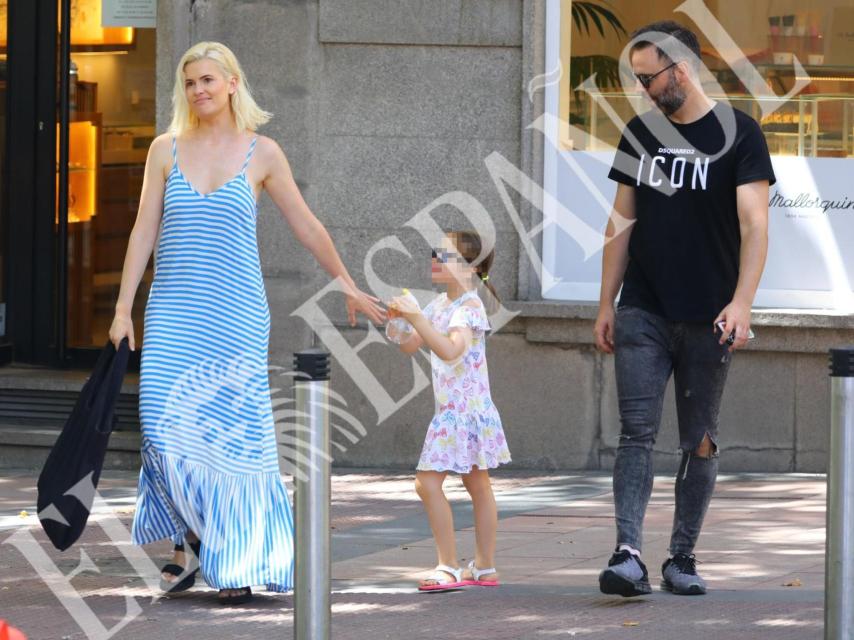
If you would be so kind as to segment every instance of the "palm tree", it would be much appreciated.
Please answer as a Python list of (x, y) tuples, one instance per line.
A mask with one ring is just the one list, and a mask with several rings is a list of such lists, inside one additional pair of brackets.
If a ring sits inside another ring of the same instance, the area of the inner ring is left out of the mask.
[[(590, 35), (589, 26), (589, 21), (593, 22), (602, 37), (605, 35), (602, 19), (608, 22), (619, 37), (621, 32), (624, 36), (628, 34), (617, 17), (611, 10), (592, 2), (582, 1), (573, 1), (571, 4), (571, 11), (573, 22), (579, 30), (583, 27), (588, 36)], [(607, 0), (602, 0), (607, 4)]]
[[(576, 88), (595, 72), (597, 86), (601, 89), (620, 86), (619, 67), (618, 60), (612, 56), (602, 55), (590, 55), (571, 57), (569, 76), (570, 84), (578, 99), (578, 92)], [(612, 10), (608, 8), (611, 4), (606, 0), (600, 0), (601, 4), (588, 1), (572, 1), (571, 6), (571, 13), (573, 24), (579, 32), (584, 31), (589, 37), (591, 22), (601, 37), (605, 38), (606, 23), (613, 29), (618, 38), (627, 37), (627, 32), (620, 21)]]

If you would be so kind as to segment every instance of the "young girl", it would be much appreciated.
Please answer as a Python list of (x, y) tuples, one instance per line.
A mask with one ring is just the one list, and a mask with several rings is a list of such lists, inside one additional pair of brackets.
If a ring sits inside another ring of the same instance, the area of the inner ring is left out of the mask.
[[(423, 344), (431, 349), (432, 376), (436, 408), (417, 467), (416, 490), (425, 507), (436, 544), (439, 563), (434, 572), (418, 585), (421, 591), (446, 591), (470, 585), (498, 586), (498, 575), (493, 565), (498, 516), (488, 470), (511, 461), (510, 455), (497, 410), (491, 401), (485, 354), (485, 332), (490, 328), (479, 290), (492, 306), (497, 306), (497, 295), (487, 279), (494, 252), (479, 261), (481, 241), (475, 232), (454, 232), (443, 238), (442, 247), (432, 250), (431, 281), (446, 288), (446, 292), (434, 298), (421, 313), (416, 304), (400, 296), (391, 301), (390, 308), (407, 319), (415, 329), (413, 337), (399, 346), (402, 352), (413, 355)], [(476, 554), (465, 576), (458, 566), (452, 512), (442, 486), (448, 472), (459, 473), (473, 503), (475, 524)]]

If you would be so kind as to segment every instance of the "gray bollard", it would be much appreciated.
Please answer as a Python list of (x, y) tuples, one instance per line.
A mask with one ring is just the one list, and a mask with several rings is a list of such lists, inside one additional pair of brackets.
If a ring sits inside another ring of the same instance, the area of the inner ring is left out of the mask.
[(826, 571), (825, 588), (825, 640), (851, 640), (854, 636), (854, 346), (830, 350), (831, 370), (831, 426), (827, 485)]
[(331, 569), (330, 504), (331, 496), (330, 473), (330, 436), (328, 410), (329, 354), (322, 349), (314, 348), (295, 353), (294, 363), (297, 374), (294, 386), (298, 428), (297, 460), (295, 480), (295, 552), (294, 639), (299, 640), (329, 640), (331, 627)]

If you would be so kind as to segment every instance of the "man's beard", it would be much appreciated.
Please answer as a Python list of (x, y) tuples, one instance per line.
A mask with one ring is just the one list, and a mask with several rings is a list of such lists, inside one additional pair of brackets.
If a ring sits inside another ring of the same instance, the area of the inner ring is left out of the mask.
[(663, 112), (665, 116), (669, 116), (676, 112), (684, 103), (687, 97), (685, 91), (680, 88), (676, 82), (675, 75), (671, 72), (668, 76), (668, 83), (664, 90), (657, 96), (650, 96), (658, 108)]

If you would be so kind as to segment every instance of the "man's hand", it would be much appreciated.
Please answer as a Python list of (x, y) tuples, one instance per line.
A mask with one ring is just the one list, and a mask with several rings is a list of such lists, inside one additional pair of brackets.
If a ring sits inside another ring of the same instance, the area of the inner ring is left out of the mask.
[(614, 354), (614, 348), (613, 335), (615, 323), (615, 310), (612, 303), (607, 305), (601, 305), (599, 311), (594, 327), (594, 334), (596, 346), (599, 351), (608, 354)]
[(725, 327), (719, 341), (721, 345), (725, 344), (732, 332), (735, 331), (735, 340), (728, 350), (732, 352), (743, 347), (747, 344), (751, 318), (751, 312), (750, 307), (733, 301), (720, 312), (713, 323), (713, 331), (717, 332), (718, 329), (716, 325), (720, 322), (725, 322)]

